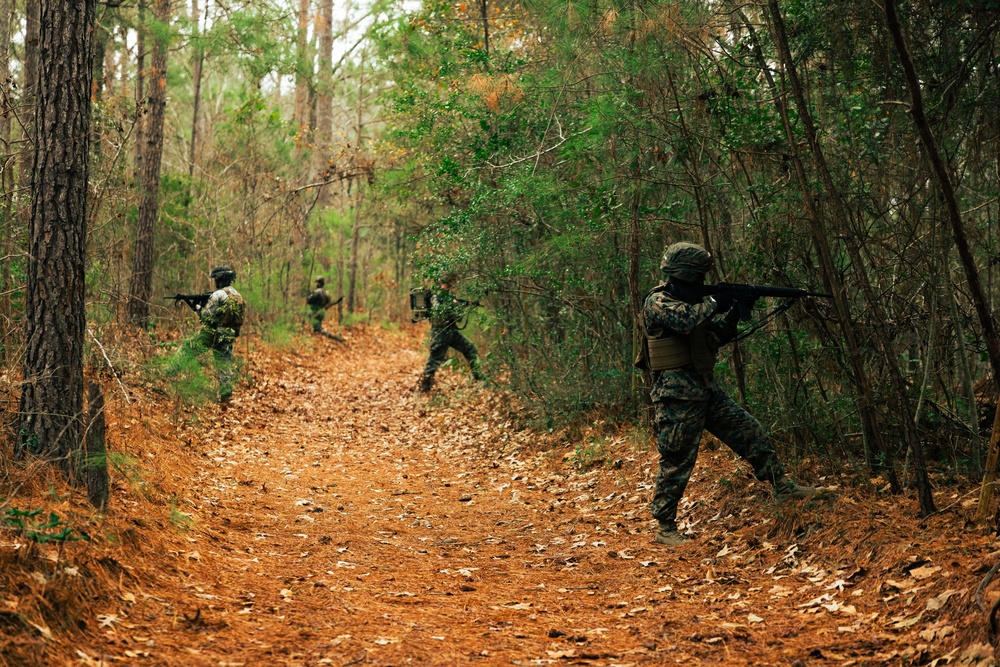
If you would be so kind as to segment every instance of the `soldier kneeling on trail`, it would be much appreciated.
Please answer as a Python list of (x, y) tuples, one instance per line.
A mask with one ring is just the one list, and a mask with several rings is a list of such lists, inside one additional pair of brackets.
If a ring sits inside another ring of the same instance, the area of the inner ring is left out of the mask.
[(325, 287), (325, 278), (321, 276), (316, 279), (315, 283), (316, 287), (307, 297), (306, 302), (310, 310), (310, 319), (314, 332), (339, 342), (344, 342), (344, 339), (340, 336), (324, 330), (323, 325), (327, 310), (331, 307), (338, 304), (343, 300), (343, 296), (334, 301)]
[(678, 506), (695, 465), (702, 433), (706, 429), (752, 465), (756, 479), (771, 483), (777, 503), (817, 497), (818, 489), (799, 485), (787, 477), (764, 428), (717, 385), (714, 370), (718, 349), (736, 336), (739, 317), (735, 304), (719, 303), (712, 296), (702, 297), (697, 289), (713, 266), (711, 255), (698, 244), (680, 242), (666, 248), (660, 265), (666, 279), (645, 297), (643, 315), (648, 351), (636, 364), (654, 371), (654, 381), (651, 396), (655, 409), (660, 464), (651, 509), (658, 523), (654, 541), (672, 548), (689, 541), (678, 532), (676, 521)]
[(479, 304), (459, 299), (451, 292), (457, 277), (454, 273), (446, 273), (440, 280), (438, 289), (432, 290), (429, 310), (427, 314), (432, 326), (431, 331), (430, 354), (420, 380), (419, 391), (425, 393), (431, 390), (435, 373), (445, 360), (449, 348), (454, 348), (463, 354), (468, 362), (473, 376), (478, 381), (484, 379), (479, 369), (478, 353), (474, 344), (461, 333), (459, 323), (469, 310)]

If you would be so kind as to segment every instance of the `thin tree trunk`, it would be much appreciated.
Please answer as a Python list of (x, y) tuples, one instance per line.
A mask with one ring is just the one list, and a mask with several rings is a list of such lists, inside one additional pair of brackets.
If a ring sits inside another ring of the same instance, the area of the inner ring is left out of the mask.
[(20, 116), (25, 140), (19, 163), (17, 209), (22, 229), (27, 228), (31, 214), (30, 201), (31, 181), (34, 158), (34, 125), (39, 59), (40, 0), (25, 0), (25, 20), (26, 24), (20, 105)]
[(107, 462), (105, 406), (104, 396), (100, 384), (96, 381), (90, 383), (88, 389), (88, 413), (82, 470), (82, 475), (91, 505), (103, 512), (107, 509), (109, 494), (109, 482)]
[[(10, 47), (14, 14), (14, 0), (0, 0), (0, 236), (3, 240), (0, 244), (0, 293), (7, 294), (13, 287), (10, 259), (14, 252), (16, 235), (12, 218), (13, 208), (13, 179), (11, 179), (13, 158), (11, 150), (11, 109), (13, 88), (11, 84), (11, 75), (9, 63)], [(7, 339), (11, 332), (12, 304), (9, 298), (0, 299), (0, 363), (6, 362), (9, 344)]]
[(910, 111), (939, 189), (944, 199), (955, 242), (964, 271), (973, 303), (982, 328), (994, 380), (997, 387), (997, 414), (988, 449), (986, 469), (981, 489), (977, 517), (978, 522), (985, 520), (991, 500), (1000, 438), (1000, 354), (1000, 342), (990, 305), (982, 286), (978, 270), (968, 242), (958, 200), (947, 165), (941, 155), (924, 111), (921, 85), (906, 43), (896, 11), (895, 0), (885, 0), (884, 7), (888, 27), (904, 71), (912, 102)]
[(146, 29), (145, 25), (146, 15), (146, 7), (145, 0), (139, 0), (137, 14), (136, 76), (135, 97), (136, 118), (134, 131), (135, 141), (135, 152), (134, 156), (135, 176), (136, 183), (140, 182), (140, 175), (142, 171), (142, 160), (145, 147), (144, 140), (145, 114), (146, 110), (145, 87), (146, 48), (145, 43)]
[(831, 204), (860, 288), (868, 310), (872, 317), (875, 341), (881, 354), (886, 370), (889, 375), (898, 413), (901, 418), (906, 442), (913, 450), (920, 512), (923, 517), (935, 512), (935, 508), (922, 447), (907, 394), (905, 381), (901, 373), (892, 348), (880, 302), (871, 284), (855, 238), (851, 233), (849, 217), (844, 203), (830, 173), (794, 63), (788, 45), (783, 21), (776, 0), (769, 0), (769, 7), (780, 57), (788, 77), (805, 134), (828, 199)]
[(356, 285), (360, 231), (360, 221), (364, 190), (358, 185), (356, 192), (355, 199), (354, 216), (352, 226), (351, 253), (348, 268), (348, 285), (347, 308), (348, 313), (353, 313), (355, 309)]
[[(139, 201), (128, 307), (130, 319), (136, 326), (145, 328), (149, 321), (149, 301), (151, 296), (154, 253), (155, 226), (158, 210), (158, 191), (163, 148), (167, 74), (168, 45), (166, 36), (158, 36), (153, 48), (150, 77), (150, 85), (148, 106), (149, 110), (144, 136), (145, 142), (139, 179)], [(154, 8), (155, 19), (165, 26), (170, 21), (170, 0), (156, 0)]]
[(299, 0), (298, 15), (298, 27), (296, 35), (296, 61), (295, 84), (294, 122), (300, 133), (304, 134), (308, 128), (308, 115), (309, 89), (313, 74), (313, 63), (308, 40), (308, 25), (311, 0)]
[(489, 51), (489, 33), (488, 10), (488, 0), (481, 0), (481, 12), (484, 34), (484, 50), (487, 54)]
[(189, 153), (188, 175), (189, 173), (188, 192), (190, 192), (196, 161), (199, 121), (199, 111), (201, 98), (202, 80), (202, 75), (205, 56), (204, 50), (200, 42), (200, 21), (199, 0), (193, 0), (191, 17), (195, 32), (195, 52), (192, 63), (193, 95), (193, 108), (191, 138)]
[(31, 183), (31, 209), (29, 229), (29, 256), (25, 298), (25, 349), (18, 429), (20, 454), (35, 453), (58, 460), (71, 480), (79, 479), (72, 465), (83, 444), (83, 346), (85, 326), (85, 265), (90, 126), (90, 106), (95, 0), (58, 1), (44, 0), (40, 3), (39, 62), (35, 87), (37, 103), (34, 127), (34, 154)]
[(1000, 384), (1000, 339), (989, 303), (982, 286), (978, 270), (968, 242), (957, 196), (946, 164), (941, 155), (924, 111), (921, 86), (906, 44), (896, 12), (895, 0), (886, 0), (884, 4), (888, 27), (904, 70), (912, 101), (910, 111), (933, 172), (934, 177), (944, 199), (955, 242), (970, 291), (971, 298), (982, 328), (994, 379)]
[[(316, 150), (314, 154), (315, 170), (320, 180), (324, 179), (329, 169), (328, 162), (331, 158), (332, 110), (333, 101), (332, 58), (333, 32), (332, 34), (333, 0), (320, 0), (319, 9), (316, 25), (318, 44), (318, 62), (315, 139)], [(320, 185), (318, 207), (324, 207), (329, 201), (329, 188)]]

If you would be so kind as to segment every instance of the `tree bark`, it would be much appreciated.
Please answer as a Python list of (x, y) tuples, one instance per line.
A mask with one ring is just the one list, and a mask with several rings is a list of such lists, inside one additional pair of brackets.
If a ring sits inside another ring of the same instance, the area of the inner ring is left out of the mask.
[(25, 0), (25, 20), (26, 24), (20, 105), (20, 116), (24, 134), (25, 144), (19, 162), (17, 209), (22, 228), (27, 228), (31, 214), (30, 203), (31, 180), (34, 160), (34, 125), (39, 57), (40, 0)]
[[(133, 248), (132, 268), (128, 309), (131, 322), (137, 326), (145, 328), (149, 321), (149, 301), (151, 296), (154, 255), (155, 224), (157, 219), (159, 182), (163, 148), (166, 95), (166, 80), (168, 56), (168, 37), (159, 35), (153, 47), (149, 84), (148, 111), (144, 134), (144, 147), (138, 181), (139, 201), (135, 241)], [(155, 20), (166, 26), (170, 19), (170, 0), (156, 0), (154, 7)]]
[(36, 453), (59, 461), (70, 479), (79, 480), (73, 465), (83, 443), (83, 343), (85, 327), (85, 266), (90, 127), (90, 110), (95, 0), (40, 1), (39, 64), (35, 86), (37, 104), (34, 128), (34, 157), (32, 166), (28, 272), (25, 299), (25, 351), (19, 413), (19, 453)]
[[(333, 35), (332, 30), (333, 8), (333, 0), (320, 0), (316, 25), (318, 44), (318, 64), (316, 98), (316, 124), (314, 132), (316, 149), (314, 155), (316, 173), (320, 179), (324, 179), (329, 169), (329, 162), (331, 155), (332, 113), (333, 100), (332, 93), (333, 84), (332, 55)], [(321, 186), (317, 205), (323, 208), (329, 201), (328, 187)]]
[(134, 132), (135, 140), (135, 152), (134, 157), (135, 179), (137, 184), (140, 180), (141, 169), (144, 147), (144, 132), (146, 104), (145, 93), (145, 76), (146, 56), (145, 35), (146, 5), (144, 0), (139, 0), (137, 11), (136, 75), (135, 98), (136, 115)]
[(109, 483), (107, 463), (105, 405), (103, 393), (99, 382), (90, 382), (88, 389), (88, 416), (82, 469), (83, 477), (91, 505), (102, 511), (106, 511), (109, 495)]
[(308, 40), (308, 25), (311, 0), (299, 0), (298, 15), (298, 27), (296, 35), (296, 62), (295, 83), (294, 122), (300, 133), (305, 134), (308, 129), (309, 115), (308, 107), (309, 97), (309, 89), (313, 75), (313, 62)]
[(355, 309), (356, 286), (360, 232), (360, 225), (361, 209), (363, 201), (363, 190), (359, 184), (356, 193), (353, 222), (352, 227), (351, 249), (348, 270), (348, 280), (347, 313), (353, 313)]
[(193, 0), (191, 17), (195, 33), (195, 51), (192, 64), (193, 106), (191, 137), (189, 156), (188, 172), (189, 176), (188, 190), (189, 194), (196, 162), (199, 121), (199, 110), (201, 98), (202, 80), (202, 75), (205, 56), (204, 49), (200, 42), (200, 23), (199, 0)]
[[(844, 203), (830, 173), (812, 118), (788, 45), (783, 21), (776, 0), (769, 0), (769, 8), (780, 57), (788, 77), (807, 141), (810, 147), (816, 167), (833, 210), (867, 308), (872, 317), (875, 341), (881, 354), (885, 368), (890, 378), (892, 391), (898, 413), (901, 418), (906, 444), (913, 449), (920, 512), (923, 517), (933, 513), (935, 509), (923, 451), (906, 390), (906, 384), (898, 365), (885, 324), (884, 313), (870, 281), (856, 241), (850, 228), (849, 216)], [(844, 295), (834, 291), (835, 299), (842, 299)]]

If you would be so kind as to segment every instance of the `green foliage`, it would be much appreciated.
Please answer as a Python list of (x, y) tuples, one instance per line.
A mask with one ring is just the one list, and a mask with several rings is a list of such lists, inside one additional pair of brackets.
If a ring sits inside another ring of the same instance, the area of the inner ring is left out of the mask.
[(210, 367), (213, 362), (211, 351), (192, 340), (180, 346), (171, 346), (172, 353), (153, 357), (147, 362), (145, 369), (150, 380), (160, 386), (171, 396), (186, 405), (199, 405), (215, 399), (216, 393), (214, 379), (209, 377), (205, 371), (206, 364)]
[(64, 542), (91, 539), (84, 533), (74, 534), (75, 528), (67, 522), (61, 520), (57, 513), (51, 512), (45, 517), (42, 509), (22, 510), (15, 508), (8, 508), (0, 520), (0, 528), (15, 531), (26, 539), (41, 543)]
[(177, 497), (171, 499), (169, 506), (169, 521), (177, 530), (184, 531), (189, 531), (194, 525), (195, 521), (195, 517), (189, 513), (179, 510), (177, 503)]

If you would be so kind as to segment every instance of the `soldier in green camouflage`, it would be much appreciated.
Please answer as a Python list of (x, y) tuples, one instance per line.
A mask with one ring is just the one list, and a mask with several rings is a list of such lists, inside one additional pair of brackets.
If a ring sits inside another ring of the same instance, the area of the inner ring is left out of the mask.
[(344, 342), (344, 338), (340, 336), (324, 330), (323, 325), (327, 310), (343, 300), (342, 296), (336, 301), (333, 300), (329, 293), (325, 288), (325, 278), (321, 276), (316, 279), (315, 283), (316, 287), (307, 298), (306, 302), (310, 310), (310, 319), (314, 332), (339, 342)]
[(420, 392), (425, 393), (430, 391), (435, 373), (445, 360), (449, 348), (454, 348), (464, 355), (470, 367), (473, 377), (477, 380), (484, 379), (478, 368), (478, 353), (474, 344), (460, 332), (458, 324), (471, 306), (478, 305), (458, 299), (452, 292), (455, 274), (447, 274), (440, 280), (440, 289), (432, 290), (431, 305), (428, 315), (432, 325), (431, 332), (430, 354), (421, 377), (419, 387)]
[(212, 293), (207, 302), (198, 312), (202, 328), (194, 341), (195, 348), (212, 350), (218, 374), (219, 398), (221, 404), (228, 405), (232, 397), (234, 370), (233, 345), (244, 322), (245, 302), (242, 296), (232, 285), (237, 275), (229, 266), (217, 266), (210, 272), (210, 277), (215, 283), (216, 290)]
[(654, 541), (672, 548), (689, 541), (677, 531), (676, 511), (694, 467), (702, 434), (706, 429), (751, 464), (757, 480), (771, 482), (777, 502), (814, 497), (818, 490), (796, 484), (786, 476), (768, 435), (759, 422), (742, 408), (717, 385), (713, 373), (718, 349), (732, 340), (737, 333), (738, 313), (733, 303), (719, 303), (712, 297), (703, 298), (690, 291), (692, 286), (701, 285), (714, 264), (710, 255), (703, 247), (683, 241), (667, 247), (660, 265), (667, 279), (645, 297), (643, 315), (648, 351), (644, 360), (655, 373), (651, 396), (655, 408), (660, 464), (651, 510), (659, 525)]

